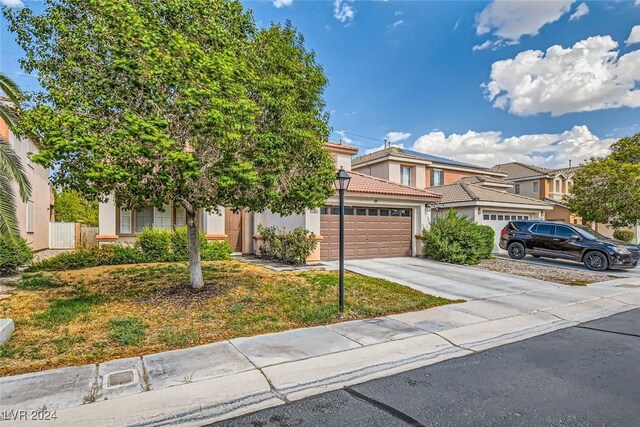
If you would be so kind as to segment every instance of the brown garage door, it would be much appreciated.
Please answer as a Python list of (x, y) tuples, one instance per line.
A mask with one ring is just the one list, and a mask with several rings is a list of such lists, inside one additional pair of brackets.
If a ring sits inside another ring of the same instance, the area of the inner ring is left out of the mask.
[[(412, 209), (351, 207), (345, 207), (345, 259), (351, 259), (401, 256), (410, 256), (412, 243)], [(339, 258), (339, 207), (333, 206), (328, 206), (321, 209), (321, 234), (324, 238), (321, 242), (321, 260), (334, 260)]]

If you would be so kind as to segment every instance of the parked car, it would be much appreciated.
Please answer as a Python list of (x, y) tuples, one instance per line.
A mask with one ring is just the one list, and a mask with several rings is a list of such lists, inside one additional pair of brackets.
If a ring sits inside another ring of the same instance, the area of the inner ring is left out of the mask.
[(549, 221), (510, 221), (501, 232), (499, 246), (507, 251), (510, 257), (514, 259), (521, 259), (528, 255), (535, 257), (558, 258), (581, 262), (590, 270), (601, 271), (611, 268), (633, 268), (638, 265), (640, 258), (640, 247), (625, 242), (609, 238), (585, 226)]

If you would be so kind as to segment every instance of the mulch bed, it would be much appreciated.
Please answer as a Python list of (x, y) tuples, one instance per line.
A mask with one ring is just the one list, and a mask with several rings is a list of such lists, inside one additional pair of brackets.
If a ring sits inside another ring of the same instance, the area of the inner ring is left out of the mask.
[(214, 282), (205, 282), (204, 286), (200, 289), (193, 289), (188, 284), (182, 283), (165, 287), (161, 287), (154, 292), (137, 298), (137, 302), (154, 305), (169, 304), (178, 306), (183, 308), (188, 307), (193, 304), (200, 304), (208, 302), (211, 298), (222, 295), (232, 287), (227, 285), (224, 286)]

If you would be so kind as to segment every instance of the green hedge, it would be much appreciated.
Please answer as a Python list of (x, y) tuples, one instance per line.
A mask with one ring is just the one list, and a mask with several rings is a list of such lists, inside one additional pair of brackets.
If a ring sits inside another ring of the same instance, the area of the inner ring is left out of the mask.
[(630, 230), (626, 229), (615, 229), (613, 235), (615, 239), (630, 243), (631, 243), (634, 237), (634, 232)]
[(2, 276), (14, 273), (21, 267), (26, 265), (31, 262), (33, 258), (33, 254), (26, 240), (21, 238), (14, 241), (6, 241), (0, 237), (0, 276)]
[(275, 227), (265, 227), (259, 224), (258, 229), (258, 233), (262, 236), (263, 242), (259, 249), (260, 257), (268, 259), (295, 265), (304, 265), (311, 254), (316, 248), (318, 243), (315, 238), (315, 234), (303, 228), (297, 227), (289, 233), (283, 229)]
[(477, 225), (467, 217), (459, 214), (454, 210), (449, 210), (445, 216), (435, 220), (428, 231), (424, 231), (422, 237), (424, 244), (424, 255), (431, 257), (436, 260), (456, 264), (463, 264), (476, 265), (482, 259), (491, 257), (494, 241), (494, 232), (490, 227)]
[[(185, 228), (171, 232), (164, 230), (157, 230), (145, 229), (138, 237), (134, 245), (110, 244), (95, 248), (77, 250), (72, 252), (67, 252), (31, 265), (28, 271), (55, 271), (79, 269), (104, 265), (114, 265), (159, 262), (187, 261), (189, 259), (187, 234)], [(216, 241), (208, 242), (202, 232), (200, 237), (201, 251), (201, 259), (205, 261), (228, 260), (233, 250), (227, 241)]]

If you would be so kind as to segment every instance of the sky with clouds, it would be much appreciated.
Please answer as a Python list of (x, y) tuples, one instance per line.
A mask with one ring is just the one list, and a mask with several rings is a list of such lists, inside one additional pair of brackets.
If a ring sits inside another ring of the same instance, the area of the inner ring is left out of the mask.
[[(464, 2), (448, 1), (261, 0), (243, 2), (252, 11), (259, 25), (290, 20), (304, 34), (307, 47), (315, 51), (329, 78), (325, 97), (331, 117), (332, 137), (359, 146), (362, 153), (380, 148), (384, 139), (395, 145), (487, 166), (514, 160), (550, 167), (565, 167), (571, 159), (575, 165), (592, 156), (606, 154), (609, 145), (617, 138), (640, 132), (640, 0), (606, 2), (573, 0)], [(0, 33), (0, 68), (28, 89), (38, 88), (34, 76), (25, 76), (16, 63), (21, 54), (3, 18)], [(1, 5), (41, 8), (42, 1), (0, 0)]]

